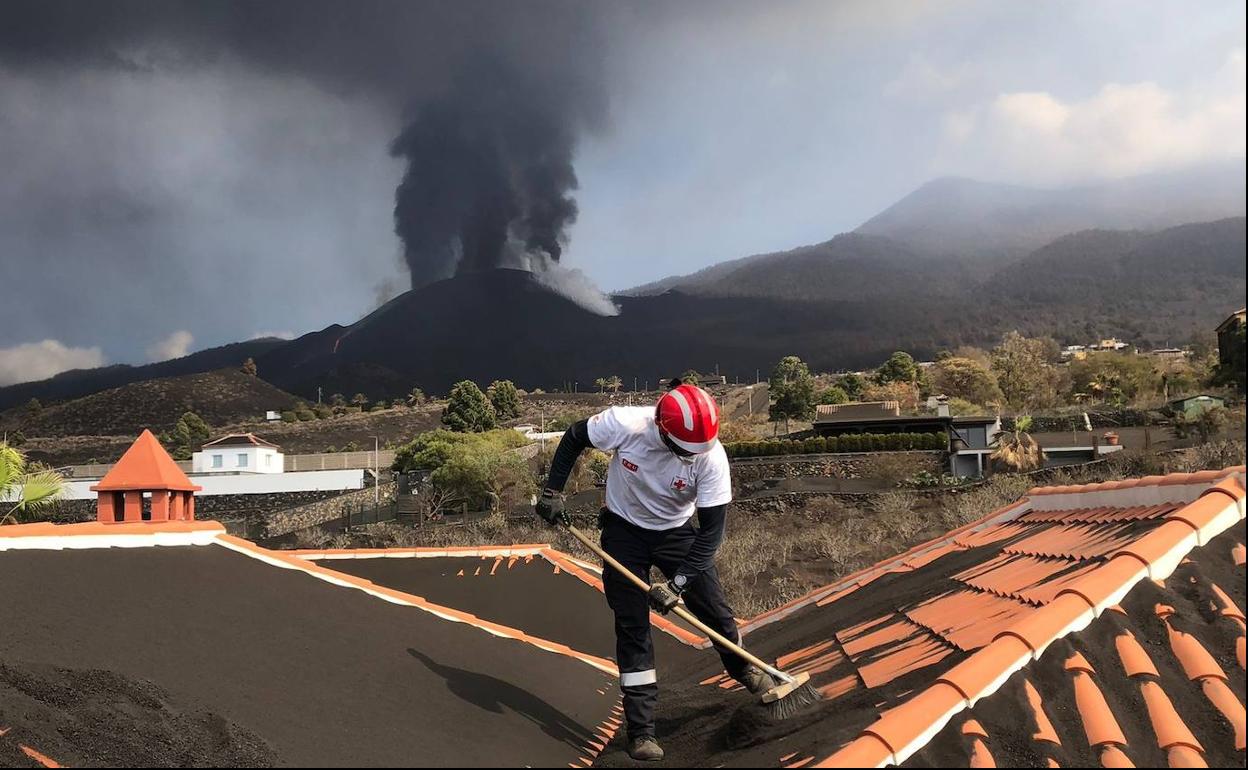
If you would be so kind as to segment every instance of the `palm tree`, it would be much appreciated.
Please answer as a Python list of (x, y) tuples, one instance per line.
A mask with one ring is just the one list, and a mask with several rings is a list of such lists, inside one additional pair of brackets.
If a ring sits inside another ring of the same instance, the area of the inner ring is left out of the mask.
[(1043, 450), (1029, 433), (1034, 420), (1029, 416), (1018, 416), (1015, 420), (1014, 430), (1002, 432), (997, 440), (997, 446), (991, 456), (994, 460), (1017, 472), (1024, 472), (1042, 467), (1045, 457)]
[(17, 523), (21, 520), (29, 520), (32, 516), (50, 505), (64, 493), (64, 480), (56, 471), (40, 466), (29, 466), (24, 455), (6, 443), (0, 442), (0, 513), (0, 525)]

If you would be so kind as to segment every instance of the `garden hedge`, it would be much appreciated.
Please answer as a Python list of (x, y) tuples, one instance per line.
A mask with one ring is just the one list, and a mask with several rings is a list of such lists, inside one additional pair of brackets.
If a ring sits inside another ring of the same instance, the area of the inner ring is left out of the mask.
[(947, 436), (942, 433), (896, 433), (892, 434), (847, 434), (839, 436), (817, 437), (794, 440), (771, 440), (724, 443), (729, 458), (764, 457), (800, 454), (905, 451), (934, 451), (947, 449)]

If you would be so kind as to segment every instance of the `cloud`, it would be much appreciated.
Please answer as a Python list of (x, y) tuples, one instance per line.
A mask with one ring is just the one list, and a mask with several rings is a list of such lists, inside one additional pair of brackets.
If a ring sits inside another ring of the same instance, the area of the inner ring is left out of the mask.
[(884, 85), (883, 94), (889, 97), (905, 100), (930, 100), (938, 98), (965, 85), (970, 75), (970, 69), (966, 63), (940, 67), (934, 64), (923, 53), (915, 53), (910, 56), (905, 66), (896, 77)]
[(1120, 177), (1245, 158), (1245, 52), (1241, 47), (1229, 53), (1220, 69), (1199, 84), (1186, 89), (1164, 87), (1155, 82), (1106, 83), (1090, 96), (1080, 100), (1064, 100), (1046, 91), (1017, 91), (1000, 93), (989, 102), (946, 112), (943, 122), (944, 149), (937, 162), (939, 171), (1003, 180), (1037, 183), (1064, 183), (1091, 179)]
[(156, 362), (179, 358), (187, 355), (190, 351), (190, 347), (194, 340), (193, 335), (187, 330), (178, 330), (149, 346), (146, 351), (149, 358), (152, 362)]
[(98, 367), (104, 365), (105, 359), (99, 347), (70, 347), (52, 338), (35, 343), (28, 343), (6, 348), (0, 348), (0, 387), (22, 382), (41, 380), (71, 369)]
[(286, 340), (294, 339), (296, 335), (293, 331), (283, 330), (281, 331), (261, 331), (253, 333), (248, 339), (252, 340), (270, 338), (276, 338)]

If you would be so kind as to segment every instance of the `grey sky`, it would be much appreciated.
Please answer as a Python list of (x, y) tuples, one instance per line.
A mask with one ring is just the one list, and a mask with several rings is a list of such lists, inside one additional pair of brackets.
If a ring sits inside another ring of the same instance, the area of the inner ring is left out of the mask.
[[(576, 159), (579, 215), (562, 261), (605, 289), (619, 289), (735, 257), (819, 241), (855, 226), (933, 176), (953, 174), (1046, 187), (1244, 157), (1244, 6), (1236, 2), (1124, 2), (768, 3), (629, 5), (613, 12), (604, 49), (607, 117), (581, 137)], [(296, 333), (357, 319), (389, 288), (408, 284), (392, 219), (395, 189), (404, 168), (387, 150), (403, 123), (392, 99), (238, 61), (125, 70), (76, 61), (58, 68), (7, 66), (0, 59), (0, 315), (10, 338), (0, 345), (0, 384), (20, 378), (29, 362), (60, 355), (67, 365), (141, 361), (269, 332)]]

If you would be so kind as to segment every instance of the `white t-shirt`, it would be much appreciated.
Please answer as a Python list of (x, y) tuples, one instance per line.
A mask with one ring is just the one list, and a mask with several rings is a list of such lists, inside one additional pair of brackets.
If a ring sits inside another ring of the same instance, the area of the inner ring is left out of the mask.
[(653, 407), (611, 407), (588, 419), (588, 436), (594, 448), (615, 452), (609, 468), (606, 489), (606, 504), (611, 511), (639, 527), (652, 530), (664, 530), (684, 525), (693, 515), (697, 507), (711, 507), (729, 503), (732, 498), (729, 462), (722, 445), (718, 443), (712, 451), (681, 459), (663, 443), (655, 423)]

